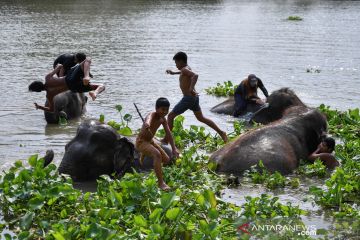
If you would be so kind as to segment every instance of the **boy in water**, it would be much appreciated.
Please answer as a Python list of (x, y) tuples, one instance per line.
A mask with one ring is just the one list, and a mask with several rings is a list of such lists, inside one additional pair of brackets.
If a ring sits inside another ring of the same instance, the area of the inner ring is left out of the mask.
[[(176, 66), (180, 71), (175, 72), (171, 70), (166, 70), (166, 73), (172, 75), (179, 74), (180, 88), (183, 94), (183, 98), (181, 100), (171, 111), (168, 116), (168, 120), (170, 131), (173, 127), (173, 121), (175, 117), (183, 113), (189, 109), (193, 111), (195, 116), (200, 122), (204, 123), (216, 131), (220, 136), (224, 142), (228, 141), (227, 137), (226, 132), (222, 131), (213, 121), (203, 116), (199, 103), (199, 97), (197, 93), (194, 88), (198, 78), (198, 74), (194, 73), (191, 69), (187, 64), (187, 55), (183, 52), (177, 52), (173, 58), (175, 62)], [(162, 141), (167, 144), (168, 140), (165, 137)]]
[(334, 151), (335, 145), (335, 141), (334, 139), (330, 137), (326, 137), (318, 146), (318, 148), (307, 158), (312, 162), (313, 162), (318, 158), (322, 161), (325, 166), (330, 169), (334, 169), (337, 166), (339, 166), (339, 162), (337, 161), (332, 153)]
[(150, 113), (145, 119), (145, 121), (136, 140), (135, 148), (141, 153), (141, 158), (146, 155), (147, 156), (152, 157), (154, 164), (154, 170), (156, 175), (158, 179), (158, 185), (161, 189), (166, 191), (171, 188), (164, 182), (162, 172), (162, 162), (167, 164), (170, 160), (169, 157), (163, 149), (152, 140), (158, 128), (162, 125), (165, 131), (167, 139), (169, 139), (172, 148), (172, 152), (175, 157), (178, 157), (179, 153), (176, 147), (173, 139), (167, 122), (165, 116), (168, 114), (170, 105), (169, 101), (165, 98), (160, 98), (156, 100), (155, 112)]
[(98, 94), (105, 90), (105, 86), (101, 85), (90, 84), (90, 69), (91, 59), (87, 57), (84, 61), (76, 65), (70, 69), (66, 76), (58, 77), (59, 73), (64, 67), (60, 64), (57, 65), (54, 70), (47, 74), (45, 78), (45, 84), (40, 81), (36, 81), (32, 82), (29, 86), (29, 91), (36, 92), (46, 91), (46, 97), (49, 103), (49, 107), (41, 106), (36, 103), (34, 103), (36, 109), (40, 109), (44, 111), (54, 112), (54, 106), (53, 99), (56, 95), (68, 90), (79, 93), (88, 92), (92, 99), (95, 100)]

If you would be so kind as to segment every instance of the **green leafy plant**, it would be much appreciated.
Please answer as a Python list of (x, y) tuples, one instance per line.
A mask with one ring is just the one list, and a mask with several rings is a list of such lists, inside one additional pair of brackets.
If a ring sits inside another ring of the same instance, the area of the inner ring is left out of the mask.
[(276, 172), (272, 174), (267, 170), (262, 161), (258, 161), (260, 162), (256, 165), (252, 166), (250, 170), (245, 173), (245, 175), (251, 179), (253, 183), (255, 183), (259, 184), (264, 183), (267, 188), (272, 189), (278, 188), (281, 187), (285, 187), (286, 183), (286, 178), (276, 171)]
[(214, 95), (218, 97), (222, 97), (233, 96), (234, 94), (234, 92), (238, 85), (234, 85), (231, 81), (225, 81), (223, 84), (219, 83), (218, 82), (216, 87), (210, 87), (206, 89), (205, 88), (206, 93), (210, 95)]
[(299, 167), (300, 168), (296, 171), (300, 174), (302, 174), (310, 177), (313, 176), (317, 176), (322, 178), (326, 176), (327, 175), (327, 171), (326, 167), (322, 162), (320, 159), (316, 159), (313, 164), (305, 164)]
[[(128, 125), (129, 123), (132, 119), (132, 115), (131, 115), (127, 113), (123, 116), (122, 113), (122, 109), (123, 109), (122, 105), (116, 105), (115, 108), (119, 113), (121, 122), (117, 122), (113, 120), (112, 120), (107, 123), (109, 125), (118, 131), (118, 133), (124, 136), (129, 136), (133, 135), (133, 131), (132, 130)], [(100, 122), (104, 122), (104, 116), (103, 118), (101, 114), (100, 118)]]
[(175, 165), (164, 168), (164, 178), (173, 190), (167, 193), (159, 190), (154, 173), (146, 174), (135, 173), (126, 175), (121, 179), (111, 179), (107, 176), (102, 176), (98, 181), (97, 191), (93, 193), (82, 193), (72, 187), (71, 179), (58, 175), (54, 165), (43, 168), (43, 160), (33, 156), (28, 160), (30, 167), (24, 167), (20, 161), (0, 178), (0, 198), (2, 211), (6, 220), (3, 226), (12, 231), (20, 238), (75, 239), (166, 239), (183, 238), (188, 235), (195, 239), (234, 239), (237, 234), (234, 224), (234, 220), (238, 215), (239, 208), (233, 205), (220, 200), (217, 196), (222, 187), (223, 179), (212, 171), (209, 167), (207, 155), (200, 154), (197, 144), (185, 147)]
[(278, 197), (272, 197), (266, 194), (261, 194), (261, 197), (255, 197), (245, 196), (246, 202), (242, 207), (242, 215), (243, 215), (249, 218), (273, 218), (277, 216), (290, 217), (294, 218), (298, 218), (302, 215), (306, 214), (306, 211), (302, 210), (297, 206), (292, 206), (290, 202), (285, 205), (281, 204)]
[[(172, 132), (175, 143), (176, 146), (181, 149), (195, 145), (199, 148), (206, 151), (213, 151), (224, 145), (223, 140), (217, 134), (213, 135), (205, 131), (205, 128), (201, 126), (202, 127), (191, 125), (189, 129), (184, 128), (184, 122), (185, 118), (182, 115), (175, 117)], [(164, 137), (166, 132), (162, 129), (157, 132), (157, 137)]]
[[(344, 112), (340, 112), (329, 108), (322, 104), (319, 108), (327, 117), (330, 132), (341, 139), (343, 143), (336, 146), (336, 157), (341, 160), (342, 165), (336, 168), (329, 178), (325, 182), (325, 188), (315, 187), (311, 187), (309, 191), (315, 195), (315, 201), (326, 208), (335, 208), (334, 216), (338, 217), (355, 216), (359, 215), (359, 199), (358, 197), (360, 193), (360, 162), (358, 162), (360, 150), (360, 118), (359, 109), (355, 109)], [(360, 220), (356, 222), (360, 224)]]
[(290, 21), (301, 21), (304, 19), (299, 16), (290, 16), (286, 19)]

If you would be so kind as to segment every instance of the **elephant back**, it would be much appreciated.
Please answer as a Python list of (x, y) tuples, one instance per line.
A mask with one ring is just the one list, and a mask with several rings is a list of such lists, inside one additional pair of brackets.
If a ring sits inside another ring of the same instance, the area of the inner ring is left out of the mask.
[[(59, 115), (61, 112), (65, 113), (67, 120), (73, 119), (81, 116), (86, 111), (86, 107), (87, 97), (82, 93), (74, 93), (70, 91), (66, 91), (55, 96), (53, 101), (54, 103), (54, 111), (53, 113), (44, 111), (44, 116), (46, 121), (51, 124), (55, 124), (59, 122)], [(46, 99), (45, 106), (49, 106), (49, 103)]]

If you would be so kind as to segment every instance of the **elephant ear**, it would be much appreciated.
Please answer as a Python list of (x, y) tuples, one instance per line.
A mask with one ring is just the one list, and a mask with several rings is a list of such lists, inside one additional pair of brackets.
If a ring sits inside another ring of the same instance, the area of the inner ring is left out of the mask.
[(123, 137), (117, 141), (114, 153), (114, 157), (113, 162), (115, 171), (118, 176), (122, 176), (125, 172), (129, 171), (134, 164), (134, 152), (135, 152), (134, 148), (134, 144), (127, 139), (127, 138)]

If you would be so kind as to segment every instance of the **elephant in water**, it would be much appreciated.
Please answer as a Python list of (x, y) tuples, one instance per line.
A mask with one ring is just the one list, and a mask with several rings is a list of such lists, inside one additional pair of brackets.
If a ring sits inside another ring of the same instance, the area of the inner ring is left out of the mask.
[[(69, 120), (70, 119), (76, 118), (81, 116), (82, 114), (86, 112), (86, 107), (87, 97), (82, 93), (74, 93), (70, 91), (66, 91), (66, 92), (61, 93), (54, 97), (54, 113), (44, 111), (45, 118), (47, 122), (51, 124), (60, 122), (59, 121), (59, 117), (63, 117)], [(48, 100), (47, 102), (46, 100), (45, 105), (45, 106), (49, 106)]]
[[(143, 166), (139, 164), (139, 155), (134, 148), (134, 144), (128, 138), (122, 137), (110, 126), (94, 120), (87, 120), (80, 125), (75, 136), (65, 147), (65, 153), (58, 169), (60, 173), (68, 174), (76, 181), (80, 181), (93, 180), (104, 174), (110, 175), (114, 173), (118, 176), (122, 176), (126, 172), (134, 168), (138, 170), (147, 170), (153, 168), (152, 159), (145, 157)], [(169, 148), (163, 147), (168, 154), (172, 152)]]
[(306, 108), (306, 106), (298, 97), (293, 91), (287, 88), (282, 88), (275, 91), (267, 98), (266, 102), (266, 106), (255, 112), (251, 120), (256, 123), (267, 124), (273, 122), (282, 118), (285, 111), (289, 108), (295, 106), (301, 106)]
[[(228, 99), (221, 103), (213, 107), (210, 111), (213, 112), (220, 114), (233, 115), (235, 108), (235, 102), (234, 97), (229, 97)], [(246, 110), (245, 110), (243, 115), (245, 115), (248, 113), (253, 113), (257, 111), (264, 106), (253, 102), (249, 102), (247, 105)]]
[[(306, 107), (296, 95), (294, 92), (288, 89), (281, 89), (269, 95), (269, 109), (279, 110), (272, 115), (267, 109), (261, 119), (270, 122), (276, 119), (280, 116), (280, 119), (267, 125), (251, 130), (212, 154), (210, 160), (217, 163), (217, 171), (239, 175), (244, 171), (257, 164), (261, 160), (270, 172), (278, 171), (284, 174), (290, 173), (299, 166), (299, 159), (307, 159), (310, 154), (316, 150), (321, 138), (327, 129), (327, 124), (325, 116), (317, 110)], [(265, 116), (271, 117), (265, 120)]]

